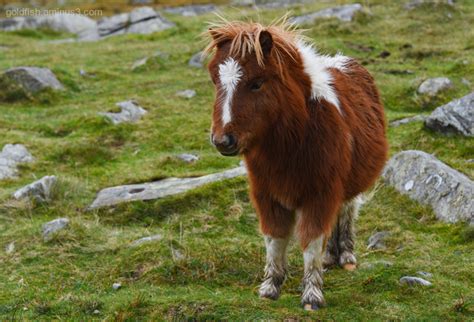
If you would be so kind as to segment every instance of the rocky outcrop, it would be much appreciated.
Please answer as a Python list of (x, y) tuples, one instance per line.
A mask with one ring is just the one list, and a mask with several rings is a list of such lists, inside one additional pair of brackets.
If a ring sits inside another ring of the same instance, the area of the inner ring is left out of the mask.
[(204, 60), (205, 59), (204, 54), (201, 50), (200, 52), (198, 52), (192, 56), (188, 63), (189, 66), (197, 68), (203, 68)]
[(353, 4), (349, 4), (325, 9), (312, 13), (300, 16), (297, 16), (290, 19), (290, 22), (299, 25), (313, 24), (316, 20), (326, 18), (336, 18), (341, 21), (348, 22), (352, 21), (353, 18), (356, 13), (362, 10), (362, 5), (357, 3)]
[(52, 71), (46, 68), (32, 67), (15, 67), (5, 71), (2, 77), (5, 81), (13, 83), (13, 84), (21, 87), (25, 91), (29, 93), (36, 93), (47, 88), (50, 88), (56, 90), (60, 90), (64, 89), (63, 85), (58, 81), (56, 77)]
[(459, 134), (470, 137), (474, 136), (474, 92), (435, 109), (431, 115), (425, 120), (425, 126), (428, 128), (446, 135), (455, 134)]
[(439, 92), (449, 89), (453, 87), (453, 84), (449, 78), (443, 77), (439, 77), (437, 78), (431, 78), (424, 81), (419, 87), (417, 91), (420, 95), (421, 94), (432, 96), (436, 96)]
[(130, 101), (125, 101), (115, 104), (120, 107), (121, 111), (117, 113), (110, 112), (100, 113), (99, 114), (104, 116), (111, 120), (113, 124), (119, 124), (125, 122), (133, 123), (138, 121), (141, 117), (147, 113), (147, 111), (141, 107), (138, 103), (132, 100), (128, 100)]
[(17, 165), (21, 163), (26, 163), (35, 161), (33, 157), (26, 148), (26, 147), (20, 144), (6, 144), (0, 153), (0, 180), (10, 178), (14, 178), (17, 173)]
[(102, 207), (115, 205), (120, 203), (138, 200), (152, 200), (183, 193), (190, 190), (210, 183), (245, 175), (246, 171), (244, 167), (239, 167), (229, 170), (200, 177), (192, 178), (170, 178), (154, 182), (148, 183), (119, 186), (104, 189), (99, 192), (96, 198), (88, 209), (94, 209)]
[(422, 6), (425, 5), (438, 5), (443, 4), (453, 6), (455, 1), (451, 0), (411, 0), (405, 4), (404, 8), (408, 10), (412, 10)]
[(443, 163), (431, 155), (421, 151), (411, 150), (398, 153), (390, 159), (382, 175), (387, 184), (391, 185), (400, 192), (421, 203), (430, 205), (438, 219), (450, 223), (454, 223), (460, 221), (470, 222), (474, 217), (474, 182), (464, 175)]

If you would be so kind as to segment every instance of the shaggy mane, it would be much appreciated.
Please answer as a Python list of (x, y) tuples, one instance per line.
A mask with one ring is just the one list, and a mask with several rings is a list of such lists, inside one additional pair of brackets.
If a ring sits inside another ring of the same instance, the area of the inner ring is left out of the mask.
[(281, 74), (283, 69), (283, 60), (286, 55), (293, 60), (298, 57), (296, 45), (299, 40), (303, 39), (301, 32), (295, 28), (295, 26), (287, 21), (287, 15), (281, 18), (267, 26), (254, 22), (228, 21), (224, 18), (219, 16), (220, 21), (209, 23), (209, 29), (205, 34), (211, 39), (203, 53), (210, 54), (220, 43), (231, 40), (230, 55), (242, 59), (248, 54), (255, 53), (258, 65), (264, 68), (264, 56), (259, 39), (262, 32), (266, 31), (270, 33), (272, 37), (273, 45), (271, 53), (275, 58)]

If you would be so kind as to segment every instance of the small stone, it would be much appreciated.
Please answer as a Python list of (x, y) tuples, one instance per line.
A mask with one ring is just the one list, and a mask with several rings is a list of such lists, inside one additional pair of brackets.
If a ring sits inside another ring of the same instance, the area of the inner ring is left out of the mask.
[(197, 155), (189, 154), (183, 153), (185, 154), (181, 154), (177, 155), (177, 158), (187, 163), (192, 163), (199, 160), (199, 157)]
[(112, 286), (113, 290), (117, 290), (121, 288), (122, 287), (121, 283), (116, 282), (115, 284), (114, 282)]
[(62, 84), (58, 81), (56, 77), (51, 70), (46, 68), (32, 67), (17, 67), (6, 70), (3, 76), (20, 86), (27, 92), (32, 93), (36, 93), (44, 89), (49, 88), (56, 90), (63, 90), (64, 88)]
[(99, 115), (103, 115), (110, 119), (113, 124), (119, 124), (125, 122), (129, 122), (133, 123), (138, 121), (141, 117), (147, 113), (147, 111), (137, 104), (139, 103), (132, 100), (128, 100), (130, 101), (125, 101), (115, 104), (121, 108), (121, 112), (117, 113), (108, 112), (104, 113), (99, 113)]
[(185, 255), (183, 255), (181, 251), (177, 249), (172, 248), (172, 252), (173, 258), (175, 261), (181, 261), (185, 259)]
[(6, 254), (10, 254), (14, 252), (15, 250), (15, 242), (12, 242), (8, 244), (5, 248), (5, 250)]
[(161, 234), (157, 234), (155, 235), (149, 236), (141, 238), (132, 242), (131, 245), (133, 247), (139, 246), (145, 243), (162, 240), (163, 236)]
[(403, 285), (414, 286), (418, 285), (427, 286), (431, 286), (432, 284), (432, 283), (422, 278), (418, 277), (409, 276), (405, 276), (401, 278), (399, 282)]
[(434, 276), (431, 273), (423, 271), (418, 271), (417, 274), (425, 278), (431, 278)]
[(56, 219), (51, 221), (44, 224), (42, 228), (43, 232), (43, 237), (45, 241), (48, 241), (52, 236), (54, 234), (68, 227), (69, 225), (69, 219), (67, 218), (58, 218)]
[(417, 91), (421, 94), (425, 94), (431, 96), (435, 96), (440, 92), (449, 89), (453, 87), (453, 84), (450, 79), (449, 79), (445, 77), (440, 77), (436, 78), (433, 78), (425, 80), (419, 87)]
[(16, 191), (13, 195), (16, 200), (28, 198), (40, 202), (45, 202), (50, 201), (51, 197), (52, 191), (57, 182), (56, 176), (46, 176)]
[(413, 180), (409, 180), (405, 185), (404, 188), (406, 191), (410, 191), (413, 187), (414, 186), (414, 182)]
[(384, 243), (384, 239), (390, 235), (390, 232), (386, 231), (382, 231), (374, 234), (368, 239), (368, 244), (367, 248), (368, 250), (379, 249), (385, 249), (386, 247)]
[(96, 310), (93, 311), (93, 314), (97, 315), (100, 314), (100, 311), (96, 309)]
[(133, 70), (135, 70), (147, 64), (148, 60), (148, 57), (143, 57), (145, 58), (142, 58), (134, 62), (131, 68)]
[(196, 91), (191, 89), (185, 89), (187, 90), (179, 91), (176, 94), (177, 96), (189, 99), (194, 97), (195, 95), (196, 97)]
[(205, 59), (204, 54), (201, 50), (200, 52), (198, 52), (192, 56), (188, 63), (189, 66), (197, 68), (203, 68), (204, 66), (203, 64)]
[(365, 262), (360, 265), (360, 268), (363, 269), (373, 269), (376, 267), (385, 267), (385, 268), (393, 266), (393, 263), (389, 261), (383, 260), (376, 260), (378, 261), (369, 262)]

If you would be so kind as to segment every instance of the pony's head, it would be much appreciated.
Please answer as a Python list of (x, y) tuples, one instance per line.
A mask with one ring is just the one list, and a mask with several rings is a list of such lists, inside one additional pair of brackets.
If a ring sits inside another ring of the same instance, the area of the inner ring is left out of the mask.
[[(296, 45), (300, 38), (299, 34), (290, 27), (284, 23), (275, 24), (265, 27), (258, 23), (230, 22), (224, 22), (209, 29), (208, 33), (211, 37), (211, 41), (207, 48), (208, 53), (216, 51), (208, 67), (211, 77), (216, 89), (216, 97), (214, 105), (211, 141), (222, 154), (227, 156), (246, 153), (259, 143), (263, 144), (267, 133), (275, 122), (284, 120), (285, 110), (291, 110), (292, 105), (297, 106), (303, 106), (305, 98), (304, 88), (310, 88), (308, 77), (303, 73), (303, 69)], [(306, 82), (306, 86), (297, 85), (298, 82)]]

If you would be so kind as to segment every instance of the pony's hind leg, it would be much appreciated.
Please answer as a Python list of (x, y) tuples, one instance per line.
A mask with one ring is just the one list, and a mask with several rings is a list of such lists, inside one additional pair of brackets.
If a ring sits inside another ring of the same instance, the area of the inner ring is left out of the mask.
[(355, 234), (354, 223), (358, 213), (360, 205), (359, 196), (353, 199), (344, 203), (340, 211), (336, 229), (337, 229), (337, 240), (338, 264), (346, 270), (352, 270), (356, 269), (357, 261), (354, 252), (354, 244)]

